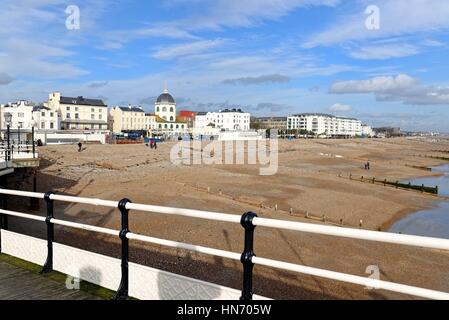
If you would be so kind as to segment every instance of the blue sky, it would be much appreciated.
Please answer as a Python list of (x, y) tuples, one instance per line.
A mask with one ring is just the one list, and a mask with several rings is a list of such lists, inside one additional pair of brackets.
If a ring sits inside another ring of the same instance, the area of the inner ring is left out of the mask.
[[(448, 132), (449, 107), (449, 66), (448, 62), (449, 4), (448, 0), (351, 0), (184, 0), (146, 1), (130, 0), (1, 0), (0, 8), (0, 103), (22, 99), (43, 102), (51, 91), (59, 91), (68, 96), (101, 97), (111, 106), (133, 104), (151, 110), (154, 99), (163, 90), (165, 80), (181, 108), (196, 110), (216, 110), (229, 106), (238, 106), (256, 115), (286, 115), (302, 112), (325, 112), (356, 117), (373, 126), (391, 125), (410, 130), (435, 130)], [(70, 4), (80, 8), (80, 30), (66, 29), (66, 9)], [(366, 21), (371, 15), (364, 11), (374, 4), (379, 10), (379, 28), (367, 28)]]

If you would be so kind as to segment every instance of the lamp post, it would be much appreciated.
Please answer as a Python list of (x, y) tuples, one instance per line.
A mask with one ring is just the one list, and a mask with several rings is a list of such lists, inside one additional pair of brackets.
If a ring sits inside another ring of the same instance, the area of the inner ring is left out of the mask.
[(10, 127), (12, 119), (12, 115), (10, 112), (6, 112), (4, 115), (5, 120), (7, 127), (7, 147), (5, 157), (7, 162), (11, 160), (10, 147)]
[(32, 130), (32, 150), (33, 158), (35, 158), (35, 127), (37, 124), (37, 123), (33, 118), (31, 122)]

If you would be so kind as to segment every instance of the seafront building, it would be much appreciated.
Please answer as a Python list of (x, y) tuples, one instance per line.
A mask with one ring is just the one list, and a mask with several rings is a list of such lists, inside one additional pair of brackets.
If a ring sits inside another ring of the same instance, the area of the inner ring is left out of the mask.
[(108, 117), (107, 106), (101, 99), (89, 99), (81, 96), (77, 97), (64, 97), (58, 92), (54, 92), (49, 95), (48, 101), (44, 103), (44, 106), (58, 113), (61, 119), (60, 124), (62, 130), (108, 130)]
[(286, 117), (258, 117), (253, 119), (253, 125), (257, 126), (257, 129), (272, 130), (283, 131), (287, 130), (287, 124), (288, 118)]
[(9, 124), (11, 128), (27, 129), (32, 127), (33, 115), (33, 104), (29, 101), (24, 100), (20, 100), (14, 103), (10, 103), (1, 106), (0, 117), (1, 115), (1, 128), (4, 129), (7, 127), (6, 120), (4, 116), (7, 112), (11, 114), (11, 121)]
[(58, 112), (53, 111), (49, 108), (42, 105), (38, 105), (33, 107), (33, 115), (34, 125), (35, 129), (42, 130), (60, 130), (60, 118)]
[(287, 130), (294, 130), (312, 132), (315, 136), (338, 137), (353, 137), (362, 135), (362, 123), (359, 119), (336, 116), (328, 114), (316, 113), (304, 113), (291, 116), (288, 117), (287, 122)]
[(156, 128), (156, 116), (147, 113), (140, 107), (135, 107), (131, 106), (125, 107), (114, 107), (109, 110), (108, 120), (109, 128), (112, 132), (116, 133), (137, 132), (146, 132), (149, 130)]
[(161, 134), (170, 135), (179, 135), (188, 132), (188, 124), (186, 118), (181, 116), (177, 116), (176, 111), (176, 101), (166, 88), (161, 95), (160, 94), (155, 103), (155, 116), (156, 126), (152, 133), (157, 135)]
[(197, 114), (195, 120), (194, 129), (201, 129), (209, 127), (213, 127), (222, 131), (250, 131), (250, 113), (245, 112), (240, 109), (225, 109), (217, 112), (202, 112)]

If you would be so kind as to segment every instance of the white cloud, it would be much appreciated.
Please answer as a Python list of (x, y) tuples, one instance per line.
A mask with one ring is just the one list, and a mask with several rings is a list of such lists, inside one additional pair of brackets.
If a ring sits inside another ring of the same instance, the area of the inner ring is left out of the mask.
[(367, 17), (364, 13), (366, 6), (373, 3), (363, 0), (357, 8), (355, 12), (340, 17), (336, 23), (328, 29), (309, 38), (304, 45), (306, 47), (314, 47), (322, 45), (329, 45), (345, 43), (345, 42), (378, 39), (389, 37), (395, 37), (399, 35), (412, 35), (418, 33), (432, 32), (436, 30), (449, 30), (449, 6), (447, 0), (428, 0), (424, 1), (420, 0), (385, 0), (377, 1), (376, 5), (380, 8), (380, 15), (381, 21), (379, 30), (368, 30), (365, 25), (365, 21)]
[(371, 79), (361, 80), (355, 80), (335, 82), (330, 89), (330, 93), (341, 94), (352, 94), (373, 93), (378, 101), (397, 101), (405, 104), (418, 105), (449, 105), (449, 87), (433, 86), (425, 86), (421, 85), (419, 80), (404, 74), (396, 76), (392, 76), (376, 77)]
[(208, 50), (222, 46), (228, 42), (224, 39), (216, 39), (214, 40), (208, 40), (179, 44), (171, 46), (161, 48), (152, 54), (152, 57), (159, 59), (170, 59), (192, 55), (198, 54)]
[(182, 39), (199, 40), (200, 38), (194, 35), (187, 31), (175, 26), (159, 25), (161, 26), (155, 26), (135, 29), (129, 30), (119, 30), (107, 32), (103, 35), (100, 45), (98, 46), (100, 49), (111, 50), (121, 49), (127, 43), (131, 41), (140, 39), (157, 38)]
[(392, 44), (388, 45), (366, 46), (359, 49), (351, 52), (350, 56), (357, 59), (366, 60), (383, 60), (395, 58), (400, 58), (415, 55), (421, 52), (419, 48), (413, 45), (403, 44)]
[(333, 83), (330, 90), (331, 93), (336, 93), (340, 94), (349, 93), (378, 93), (394, 91), (409, 88), (418, 85), (420, 81), (405, 74), (401, 74), (397, 76), (392, 76), (376, 77), (371, 79), (363, 80), (359, 80), (341, 81)]
[(247, 0), (243, 1), (239, 0), (217, 0), (213, 1), (205, 0), (169, 0), (167, 4), (177, 5), (184, 4), (193, 5), (197, 5), (200, 13), (174, 23), (179, 26), (190, 30), (213, 29), (220, 29), (223, 27), (250, 27), (260, 23), (266, 20), (275, 20), (286, 15), (292, 11), (301, 7), (316, 6), (335, 6), (340, 3), (340, 0)]
[(334, 112), (348, 112), (352, 110), (352, 107), (350, 105), (346, 105), (337, 103), (338, 104), (335, 104), (330, 107), (329, 106), (329, 111)]

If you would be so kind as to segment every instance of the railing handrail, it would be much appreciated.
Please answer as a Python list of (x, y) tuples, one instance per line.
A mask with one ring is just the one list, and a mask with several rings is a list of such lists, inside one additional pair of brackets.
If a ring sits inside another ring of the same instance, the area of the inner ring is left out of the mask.
[[(257, 226), (273, 228), (317, 234), (362, 240), (404, 245), (425, 248), (445, 250), (449, 250), (449, 239), (399, 234), (377, 231), (364, 230), (337, 226), (330, 226), (292, 221), (254, 217), (253, 224)], [(216, 212), (160, 206), (134, 203), (128, 203), (125, 209), (154, 213), (174, 215), (233, 223), (241, 223), (241, 216), (238, 215)], [(104, 199), (70, 196), (53, 194), (49, 196), (51, 200), (83, 204), (113, 208), (117, 208), (119, 201), (103, 200)], [(44, 199), (44, 193), (40, 193), (24, 191), (3, 189), (0, 188), (0, 194), (20, 196), (33, 198)]]
[[(184, 216), (218, 221), (244, 224), (241, 216), (229, 214), (188, 209), (166, 207), (132, 203), (127, 199), (118, 202), (107, 200), (59, 195), (51, 193), (47, 194), (14, 190), (0, 189), (0, 194), (46, 199), (47, 203), (51, 202), (51, 213), (47, 218), (8, 210), (0, 209), (0, 214), (39, 221), (54, 225), (58, 225), (121, 237), (122, 240), (135, 240), (202, 253), (245, 262), (244, 255), (228, 251), (151, 237), (129, 232), (126, 220), (126, 232), (100, 227), (61, 220), (53, 217), (52, 202), (56, 200), (67, 202), (119, 208), (122, 212), (132, 210)], [(445, 239), (396, 234), (366, 230), (362, 230), (289, 221), (261, 218), (254, 215), (250, 221), (253, 227), (258, 226), (305, 232), (309, 233), (391, 243), (437, 249), (449, 250), (449, 240)], [(256, 264), (350, 283), (355, 284), (433, 299), (449, 299), (449, 293), (427, 289), (342, 273), (259, 257), (250, 252), (249, 261), (252, 265)], [(247, 235), (245, 231), (245, 240)]]

